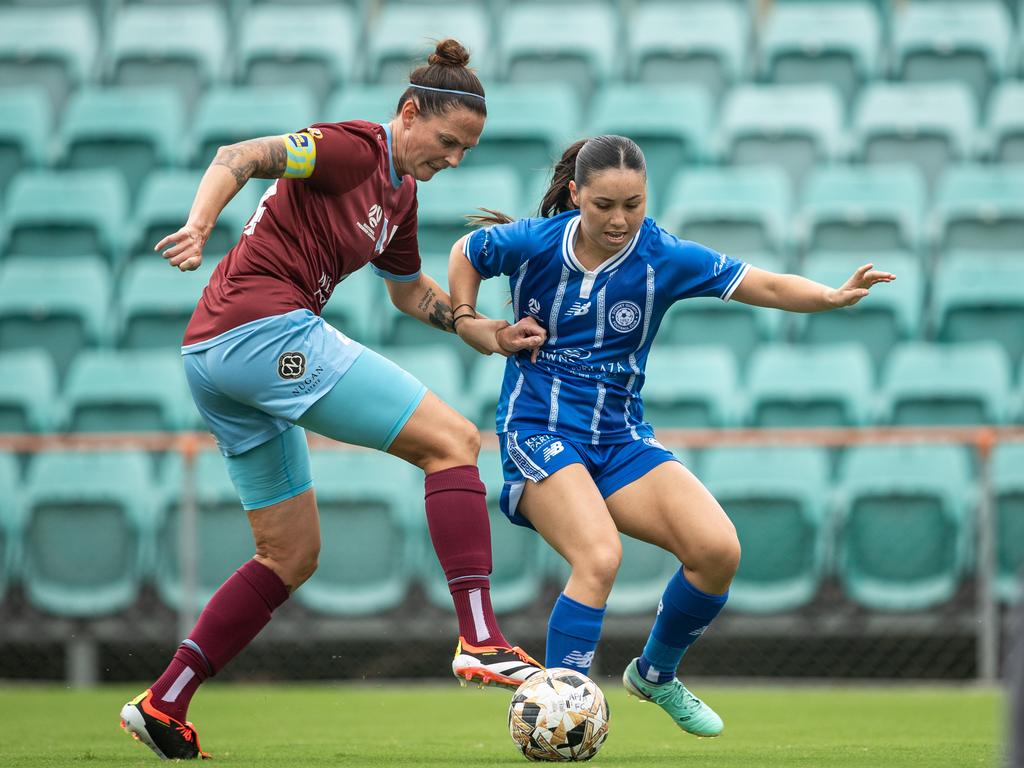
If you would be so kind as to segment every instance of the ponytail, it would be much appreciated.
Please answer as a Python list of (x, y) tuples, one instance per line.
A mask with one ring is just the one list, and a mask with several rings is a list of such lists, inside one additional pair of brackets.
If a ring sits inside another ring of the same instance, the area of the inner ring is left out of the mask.
[(555, 166), (551, 182), (540, 203), (539, 212), (540, 217), (548, 218), (576, 208), (572, 201), (568, 185), (575, 178), (577, 159), (582, 148), (587, 143), (587, 139), (582, 139), (569, 146)]

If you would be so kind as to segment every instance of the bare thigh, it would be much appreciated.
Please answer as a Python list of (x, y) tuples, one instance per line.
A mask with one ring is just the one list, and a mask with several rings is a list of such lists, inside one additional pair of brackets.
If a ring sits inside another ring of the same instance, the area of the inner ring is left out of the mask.
[(473, 424), (432, 392), (428, 391), (388, 449), (389, 453), (421, 468), (427, 474), (457, 466), (476, 464), (480, 446), (479, 432)]
[(564, 591), (568, 597), (590, 606), (601, 607), (605, 604), (621, 559), (621, 544), (615, 524), (589, 473), (583, 465), (574, 462), (537, 483), (527, 481), (517, 508), (554, 549), (569, 562), (572, 572)]
[(672, 553), (685, 565), (688, 579), (698, 589), (714, 594), (725, 593), (739, 564), (740, 549), (733, 524), (715, 498), (689, 470), (677, 462), (670, 461), (659, 465), (643, 476), (612, 494), (605, 500), (611, 516), (622, 533), (660, 547)]

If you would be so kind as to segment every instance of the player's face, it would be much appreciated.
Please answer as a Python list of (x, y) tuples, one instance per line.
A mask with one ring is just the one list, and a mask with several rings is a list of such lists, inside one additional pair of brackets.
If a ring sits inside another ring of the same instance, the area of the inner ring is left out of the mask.
[(601, 254), (610, 256), (620, 250), (638, 231), (644, 219), (646, 204), (646, 179), (644, 174), (636, 170), (621, 168), (614, 168), (595, 173), (585, 185), (578, 188), (574, 181), (569, 183), (572, 199), (581, 211), (580, 227), (589, 244), (593, 245)]
[(411, 175), (418, 181), (428, 181), (439, 171), (458, 166), (467, 151), (477, 144), (485, 122), (484, 117), (467, 109), (457, 108), (441, 114), (424, 116), (411, 100), (404, 104), (400, 117), (404, 131), (404, 138), (396, 152), (396, 169), (400, 175)]

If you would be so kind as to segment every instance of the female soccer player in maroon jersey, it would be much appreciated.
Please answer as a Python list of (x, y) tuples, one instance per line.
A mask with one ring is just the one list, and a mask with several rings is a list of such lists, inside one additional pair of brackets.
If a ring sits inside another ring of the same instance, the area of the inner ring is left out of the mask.
[[(204, 244), (222, 208), (251, 177), (274, 179), (237, 243), (216, 268), (186, 330), (182, 353), (191, 392), (223, 455), (252, 527), (257, 553), (217, 590), (161, 678), (121, 710), (124, 727), (162, 757), (201, 757), (196, 731), (186, 719), (188, 703), (198, 686), (236, 656), (270, 620), (272, 612), (315, 571), (321, 538), (304, 429), (344, 442), (389, 452), (421, 468), (425, 474), (426, 514), (432, 540), (453, 597), (461, 632), (452, 671), (461, 679), (515, 687), (540, 666), (518, 647), (510, 647), (497, 625), (489, 600), (490, 536), (484, 489), (476, 467), (480, 436), (474, 426), (399, 367), (325, 323), (319, 313), (335, 288), (347, 275), (368, 264), (385, 282), (397, 309), (445, 331), (453, 331), (450, 298), (434, 280), (421, 272), (417, 242), (416, 185), (459, 163), (480, 136), (487, 115), (483, 87), (467, 65), (470, 56), (456, 40), (444, 40), (425, 65), (414, 70), (389, 124), (358, 121), (318, 124), (292, 134), (255, 139), (221, 148), (201, 181), (186, 225), (155, 245), (171, 265), (187, 272), (200, 266)], [(478, 345), (508, 354), (536, 347), (542, 340), (522, 327), (496, 320), (481, 327)]]

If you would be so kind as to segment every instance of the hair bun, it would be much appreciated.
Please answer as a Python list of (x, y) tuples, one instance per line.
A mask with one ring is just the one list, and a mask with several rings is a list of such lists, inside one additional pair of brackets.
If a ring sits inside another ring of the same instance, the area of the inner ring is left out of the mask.
[(466, 67), (470, 59), (469, 53), (457, 39), (449, 38), (438, 42), (435, 52), (428, 57), (427, 63), (431, 66)]

